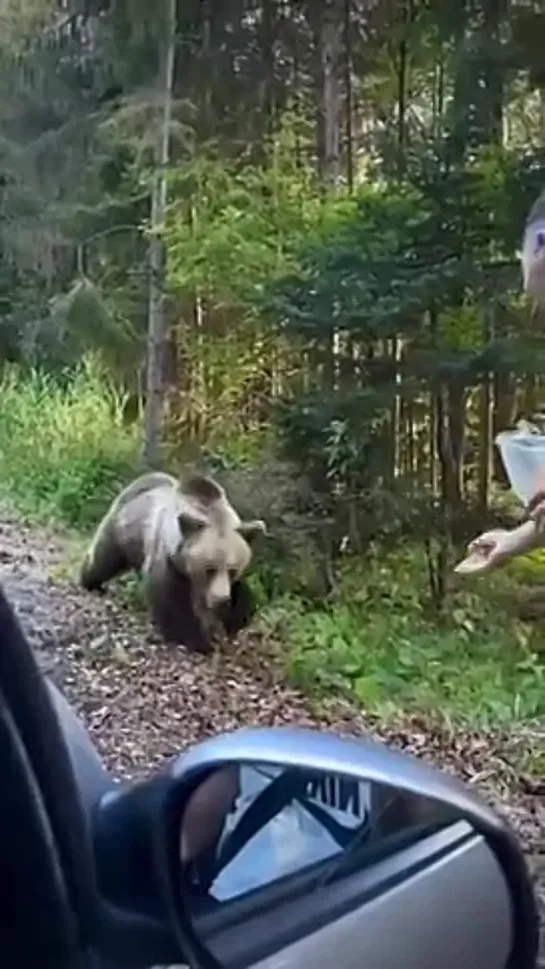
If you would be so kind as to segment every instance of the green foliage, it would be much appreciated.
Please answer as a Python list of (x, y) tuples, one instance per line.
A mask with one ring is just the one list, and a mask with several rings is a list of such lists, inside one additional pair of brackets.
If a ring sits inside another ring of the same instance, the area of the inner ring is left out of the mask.
[(505, 726), (545, 715), (545, 662), (539, 650), (539, 635), (533, 636), (530, 628), (515, 621), (508, 622), (488, 589), (484, 595), (458, 593), (450, 605), (448, 616), (440, 627), (428, 620), (422, 604), (425, 591), (425, 564), (420, 554), (408, 549), (389, 556), (369, 554), (364, 563), (355, 561), (348, 564), (338, 590), (323, 609), (305, 607), (301, 601), (288, 596), (268, 608), (265, 623), (282, 641), (289, 676), (303, 689), (317, 691), (321, 696), (344, 692), (364, 710), (388, 718), (401, 710), (430, 713), (440, 719), (488, 728)]
[(287, 116), (272, 145), (265, 164), (223, 160), (213, 149), (203, 151), (173, 170), (170, 176), (171, 201), (165, 231), (169, 284), (179, 321), (175, 330), (186, 383), (178, 404), (174, 401), (171, 428), (179, 441), (197, 434), (213, 448), (231, 435), (260, 434), (269, 416), (268, 402), (278, 384), (288, 382), (294, 364), (293, 348), (276, 329), (262, 320), (262, 299), (265, 285), (298, 269), (303, 248), (336, 228), (346, 217), (351, 205), (342, 197), (325, 203), (320, 198), (315, 177), (309, 165), (299, 165), (293, 150), (293, 120)]
[(117, 489), (135, 471), (137, 448), (136, 428), (125, 425), (123, 417), (124, 399), (94, 360), (88, 359), (62, 381), (39, 371), (26, 376), (14, 369), (4, 371), (1, 387), (2, 407), (0, 418), (0, 489), (24, 510), (62, 520), (71, 525), (94, 525)]
[[(427, 500), (437, 437), (431, 426), (430, 402), (453, 403), (442, 451), (455, 454), (468, 440), (480, 447), (470, 424), (465, 437), (453, 427), (457, 420), (463, 429), (466, 400), (487, 373), (541, 372), (545, 365), (545, 341), (539, 329), (528, 330), (519, 301), (513, 292), (518, 271), (514, 248), (513, 213), (506, 213), (509, 203), (523, 221), (523, 202), (543, 165), (540, 154), (517, 164), (513, 153), (485, 150), (474, 153), (464, 165), (440, 175), (413, 161), (412, 185), (385, 181), (359, 189), (352, 199), (343, 202), (343, 216), (324, 236), (311, 238), (299, 253), (299, 268), (284, 278), (270, 280), (261, 304), (270, 319), (305, 348), (310, 371), (304, 392), (292, 385), (276, 407), (276, 420), (285, 454), (309, 476), (314, 487), (338, 506), (343, 497), (361, 505), (373, 493), (408, 491), (412, 503), (423, 507)], [(411, 413), (410, 454), (406, 453), (403, 435), (398, 453), (400, 411)], [(449, 490), (444, 468), (442, 486), (448, 504), (458, 486), (453, 477)], [(396, 521), (403, 528), (406, 512), (392, 507)]]
[(111, 309), (111, 300), (105, 299), (98, 286), (82, 274), (71, 284), (66, 292), (58, 293), (50, 302), (48, 315), (36, 332), (35, 354), (38, 359), (43, 359), (48, 350), (53, 363), (61, 358), (69, 365), (81, 358), (82, 352), (95, 351), (114, 359), (136, 338), (131, 328), (115, 317)]
[[(270, 286), (267, 293), (271, 313), (282, 317), (286, 326), (310, 339), (328, 339), (333, 326), (361, 340), (383, 339), (398, 333), (426, 344), (427, 331), (422, 315), (431, 310), (446, 314), (474, 304), (476, 295), (498, 293), (498, 282), (508, 296), (510, 287), (518, 286), (518, 268), (514, 253), (513, 213), (507, 226), (497, 197), (502, 193), (489, 187), (492, 179), (484, 160), (479, 159), (462, 172), (440, 181), (427, 179), (421, 170), (413, 188), (390, 183), (363, 188), (353, 200), (343, 206), (343, 222), (313, 244), (313, 239), (300, 255), (301, 271)], [(473, 380), (480, 368), (478, 338), (472, 345), (473, 354), (459, 355)], [(520, 189), (525, 174), (522, 168), (508, 174)], [(501, 277), (504, 259), (512, 260), (507, 277)], [(507, 191), (507, 174), (503, 171), (502, 191)], [(491, 225), (491, 208), (497, 201), (494, 221)], [(524, 210), (519, 211), (519, 226), (523, 220)]]
[(291, 459), (298, 462), (318, 492), (331, 492), (334, 485), (339, 485), (343, 491), (350, 489), (363, 490), (380, 481), (384, 466), (384, 453), (381, 447), (389, 405), (393, 397), (393, 390), (386, 387), (381, 395), (370, 389), (331, 393), (327, 396), (319, 391), (280, 402), (276, 409), (277, 422), (285, 453)]
[(174, 200), (170, 206), (166, 230), (170, 282), (175, 289), (185, 291), (202, 290), (219, 305), (244, 305), (247, 309), (255, 304), (265, 282), (283, 275), (297, 267), (298, 253), (308, 236), (322, 227), (329, 214), (322, 206), (317, 190), (315, 178), (310, 169), (301, 170), (280, 137), (273, 163), (265, 166), (231, 164), (213, 154), (200, 154), (171, 173), (171, 184)]

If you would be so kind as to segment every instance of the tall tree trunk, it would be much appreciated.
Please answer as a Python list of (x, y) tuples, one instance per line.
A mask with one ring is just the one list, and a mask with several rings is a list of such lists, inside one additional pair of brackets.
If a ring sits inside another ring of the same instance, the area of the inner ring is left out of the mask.
[[(430, 539), (426, 543), (430, 590), (433, 605), (439, 610), (443, 608), (446, 590), (446, 580), (451, 531), (450, 512), (452, 505), (449, 493), (451, 476), (450, 469), (450, 451), (446, 426), (445, 389), (442, 383), (437, 388), (434, 404), (436, 440), (435, 445), (441, 471), (439, 492), (440, 498), (440, 518), (436, 524), (437, 534), (437, 553), (433, 555), (433, 543)], [(432, 314), (433, 320), (436, 314)]]
[[(500, 373), (494, 375), (493, 433), (494, 437), (501, 431), (512, 427), (516, 418), (517, 406), (517, 388), (511, 374)], [(509, 482), (498, 448), (493, 448), (494, 478), (507, 486)]]
[(146, 403), (143, 455), (146, 464), (153, 466), (158, 463), (162, 435), (165, 391), (164, 372), (164, 359), (166, 340), (165, 288), (165, 252), (163, 232), (167, 198), (167, 170), (169, 155), (175, 47), (177, 5), (175, 0), (164, 0), (164, 35), (161, 43), (158, 88), (161, 100), (161, 118), (158, 131), (151, 203), (151, 238), (149, 250), (150, 278), (149, 282)]
[(390, 415), (391, 443), (391, 452), (390, 457), (392, 478), (396, 478), (400, 472), (402, 444), (402, 429), (401, 386), (400, 365), (401, 344), (399, 338), (395, 336), (390, 340), (390, 350), (394, 383), (394, 395)]
[[(481, 513), (486, 513), (489, 502), (489, 494), (492, 471), (492, 446), (493, 424), (493, 392), (492, 375), (488, 373), (484, 375), (481, 391), (480, 442), (479, 481), (478, 502)], [(485, 310), (483, 326), (483, 341), (486, 346), (493, 338), (495, 329), (493, 315), (494, 309)]]
[(437, 56), (437, 60), (434, 70), (434, 82), (432, 100), (432, 133), (433, 137), (438, 138), (442, 131), (443, 126), (445, 95), (445, 70), (444, 55), (441, 49)]
[(529, 374), (525, 376), (524, 389), (524, 416), (528, 417), (537, 410), (537, 378), (535, 374)]
[(354, 186), (354, 157), (353, 134), (353, 98), (352, 73), (351, 15), (352, 0), (345, 0), (344, 9), (344, 34), (345, 56), (345, 106), (346, 116), (345, 125), (346, 173), (348, 190), (352, 193)]
[(211, 0), (201, 0), (201, 48), (203, 65), (205, 70), (204, 87), (200, 109), (202, 113), (201, 126), (205, 139), (213, 138), (214, 128), (213, 103), (213, 79), (212, 66), (213, 62), (212, 41), (212, 17)]
[[(441, 392), (440, 388), (431, 392), (430, 397), (429, 428), (429, 484), (434, 497), (439, 494), (439, 486), (438, 459), (441, 464), (441, 452), (442, 440), (439, 427), (441, 406), (440, 399)], [(438, 342), (438, 321), (436, 309), (431, 309), (429, 313), (429, 326), (431, 346), (436, 350)]]
[[(501, 146), (503, 142), (504, 80), (502, 42), (501, 38), (503, 21), (508, 13), (508, 0), (483, 0), (483, 17), (481, 37), (482, 71), (480, 89), (483, 102), (482, 113), (482, 134), (484, 143)], [(490, 483), (493, 471), (492, 440), (494, 428), (494, 392), (493, 377), (490, 372), (484, 375), (481, 391), (479, 481), (478, 501), (481, 513), (485, 513), (488, 508)], [(486, 348), (495, 337), (497, 308), (494, 303), (495, 292), (488, 293), (487, 301), (490, 308), (484, 312), (482, 343)]]
[[(407, 0), (403, 5), (402, 15), (405, 29), (398, 50), (398, 132), (398, 178), (402, 179), (405, 171), (406, 127), (406, 101), (409, 71), (409, 50), (407, 38), (407, 32), (412, 16), (412, 0)], [(401, 376), (399, 372), (400, 346), (400, 341), (396, 334), (391, 341), (391, 356), (393, 367), (395, 386), (395, 392), (392, 404), (390, 417), (391, 429), (391, 462), (393, 479), (399, 474), (401, 462), (402, 436)]]
[(275, 41), (278, 13), (275, 0), (264, 0), (262, 10), (261, 53), (263, 64), (264, 76), (262, 84), (263, 90), (261, 101), (266, 121), (266, 133), (269, 143), (274, 134), (276, 115), (276, 82)]
[(409, 49), (408, 34), (413, 17), (412, 0), (405, 0), (402, 8), (403, 30), (397, 53), (397, 76), (398, 90), (397, 94), (398, 108), (397, 140), (398, 144), (398, 176), (402, 179), (405, 169), (406, 113), (410, 65), (409, 61), (410, 55)]
[(342, 43), (343, 23), (342, 13), (336, 0), (322, 0), (321, 4), (315, 0), (312, 5), (309, 0), (309, 20), (313, 28), (317, 57), (318, 86), (317, 95), (317, 126), (318, 170), (323, 188), (326, 193), (335, 189), (338, 184), (341, 170), (340, 133), (341, 122), (340, 83), (340, 59)]
[(447, 416), (447, 426), (445, 441), (449, 479), (448, 488), (450, 506), (452, 510), (458, 510), (463, 499), (464, 483), (464, 457), (466, 410), (466, 387), (451, 380), (448, 385)]
[(413, 397), (410, 395), (405, 401), (404, 412), (405, 434), (406, 438), (405, 461), (405, 470), (410, 476), (413, 480), (417, 472), (417, 450), (415, 436), (415, 426), (414, 403)]

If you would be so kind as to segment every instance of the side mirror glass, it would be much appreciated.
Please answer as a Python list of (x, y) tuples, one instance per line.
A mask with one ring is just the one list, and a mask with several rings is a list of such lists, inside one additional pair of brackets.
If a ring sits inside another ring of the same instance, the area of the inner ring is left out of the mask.
[[(523, 856), (504, 823), (463, 785), (381, 745), (300, 731), (243, 731), (203, 745), (189, 756), (184, 797), (178, 801), (179, 817), (171, 829), (175, 833), (172, 897), (180, 932), (188, 942), (192, 965), (240, 969), (280, 957), (284, 964), (386, 969), (403, 964), (405, 969), (534, 967), (537, 956), (537, 915)], [(262, 759), (255, 737), (268, 735)], [(285, 751), (286, 734), (293, 736), (289, 756)]]
[(312, 873), (314, 880), (330, 883), (349, 869), (365, 867), (378, 857), (386, 857), (402, 843), (415, 843), (421, 838), (454, 822), (457, 814), (440, 803), (384, 785), (301, 767), (285, 767), (281, 764), (238, 762), (211, 772), (191, 793), (183, 811), (180, 828), (180, 858), (184, 888), (184, 906), (198, 915), (241, 898), (259, 889), (271, 888), (290, 876)]

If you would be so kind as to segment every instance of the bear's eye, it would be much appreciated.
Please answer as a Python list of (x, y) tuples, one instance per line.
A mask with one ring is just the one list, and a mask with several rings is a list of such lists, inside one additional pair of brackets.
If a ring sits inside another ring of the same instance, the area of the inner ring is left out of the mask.
[(235, 581), (237, 577), (238, 571), (237, 569), (231, 568), (228, 572), (229, 578), (231, 582)]
[(205, 573), (206, 578), (210, 579), (214, 578), (217, 573), (217, 568), (213, 566), (207, 566), (204, 571)]

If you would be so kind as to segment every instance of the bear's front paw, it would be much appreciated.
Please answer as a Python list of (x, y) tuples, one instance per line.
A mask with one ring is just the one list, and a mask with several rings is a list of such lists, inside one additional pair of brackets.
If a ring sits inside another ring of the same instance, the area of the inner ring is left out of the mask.
[(190, 621), (192, 617), (185, 616), (183, 623), (178, 616), (172, 623), (166, 622), (163, 616), (161, 621), (155, 623), (165, 643), (172, 648), (185, 647), (188, 651), (207, 655), (211, 654), (213, 650), (210, 638), (202, 626), (198, 621)]

